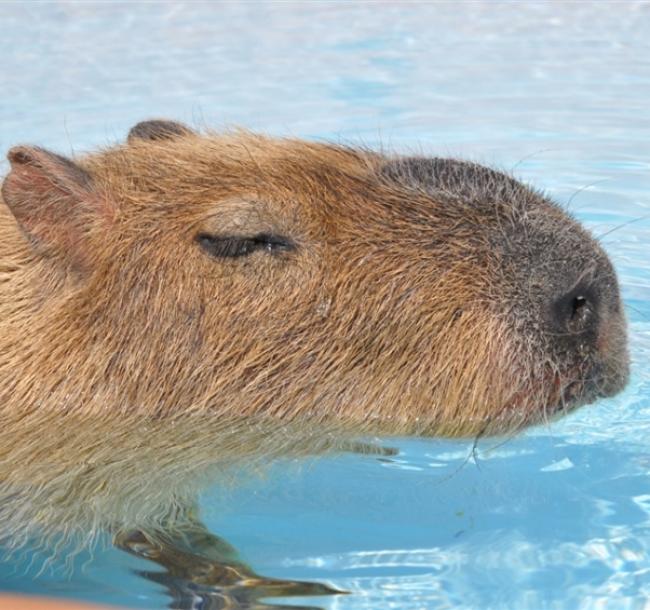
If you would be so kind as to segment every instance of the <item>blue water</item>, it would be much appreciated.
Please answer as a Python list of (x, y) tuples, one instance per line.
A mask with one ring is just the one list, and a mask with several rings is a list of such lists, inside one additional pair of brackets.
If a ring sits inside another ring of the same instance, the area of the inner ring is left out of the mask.
[[(602, 239), (619, 272), (629, 319), (633, 375), (625, 393), (508, 441), (482, 440), (473, 455), (471, 443), (387, 438), (400, 454), (389, 460), (352, 454), (302, 463), (276, 463), (266, 477), (235, 489), (208, 489), (200, 504), (210, 529), (229, 541), (260, 575), (325, 582), (352, 593), (345, 596), (286, 600), (287, 605), (309, 605), (325, 609), (640, 609), (650, 607), (650, 223), (650, 8), (648, 2), (584, 2), (568, 3), (184, 3), (0, 3), (0, 150), (20, 142), (36, 143), (69, 154), (120, 141), (133, 123), (150, 116), (168, 116), (199, 126), (242, 125), (259, 131), (466, 157), (506, 169), (544, 189), (569, 209)], [(144, 561), (109, 548), (78, 558), (72, 572), (56, 565), (41, 571), (38, 559), (29, 556), (0, 563), (0, 589), (59, 595), (159, 610), (169, 603), (164, 590), (134, 573), (152, 567)]]

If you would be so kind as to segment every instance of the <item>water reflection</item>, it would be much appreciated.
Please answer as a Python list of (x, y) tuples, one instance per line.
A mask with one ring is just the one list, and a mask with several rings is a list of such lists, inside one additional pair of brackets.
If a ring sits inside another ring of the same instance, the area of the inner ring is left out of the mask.
[(225, 541), (213, 535), (199, 523), (195, 521), (193, 529), (184, 531), (181, 537), (170, 538), (164, 534), (154, 538), (141, 531), (122, 532), (115, 537), (115, 545), (135, 556), (158, 564), (163, 570), (136, 570), (137, 574), (164, 587), (171, 598), (169, 608), (176, 610), (218, 610), (227, 609), (250, 610), (279, 610), (283, 609), (322, 610), (318, 606), (286, 605), (263, 600), (267, 598), (311, 597), (343, 594), (345, 592), (324, 584), (269, 578), (259, 575), (238, 557), (237, 551)]

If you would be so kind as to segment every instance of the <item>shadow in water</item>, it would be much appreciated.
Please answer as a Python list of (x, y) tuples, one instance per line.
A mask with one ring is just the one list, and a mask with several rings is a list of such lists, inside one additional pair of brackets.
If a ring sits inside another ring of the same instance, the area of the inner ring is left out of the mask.
[(256, 574), (246, 563), (239, 559), (236, 550), (226, 542), (210, 533), (198, 520), (191, 527), (172, 537), (167, 534), (149, 534), (139, 530), (117, 533), (113, 541), (117, 547), (131, 554), (158, 564), (163, 570), (138, 570), (137, 574), (166, 588), (172, 600), (168, 607), (174, 610), (222, 610), (226, 609), (257, 610), (320, 610), (319, 606), (290, 606), (265, 600), (269, 598), (307, 597), (346, 594), (325, 584), (268, 578)]

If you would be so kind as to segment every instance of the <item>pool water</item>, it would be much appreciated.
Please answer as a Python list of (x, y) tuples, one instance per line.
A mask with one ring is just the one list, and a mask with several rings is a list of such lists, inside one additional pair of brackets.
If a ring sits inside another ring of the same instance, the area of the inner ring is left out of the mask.
[[(200, 506), (209, 529), (231, 543), (259, 575), (327, 584), (350, 594), (277, 599), (249, 597), (241, 608), (404, 609), (650, 609), (650, 112), (650, 2), (557, 3), (442, 2), (434, 3), (307, 2), (287, 3), (0, 3), (0, 150), (17, 143), (34, 143), (69, 154), (122, 140), (130, 126), (143, 118), (164, 116), (213, 127), (241, 125), (268, 133), (364, 144), (427, 154), (462, 156), (507, 170), (547, 191), (600, 237), (618, 270), (629, 320), (633, 378), (623, 394), (583, 409), (555, 423), (531, 429), (513, 439), (483, 439), (479, 443), (385, 438), (383, 444), (400, 450), (395, 457), (344, 455), (297, 463), (280, 461), (261, 479), (248, 479), (239, 487), (205, 489)], [(0, 562), (0, 590), (42, 593), (160, 610), (171, 604), (164, 587), (138, 575), (156, 566), (107, 546), (76, 558), (73, 566), (50, 564), (28, 551)], [(195, 608), (221, 608), (220, 601), (197, 597)]]

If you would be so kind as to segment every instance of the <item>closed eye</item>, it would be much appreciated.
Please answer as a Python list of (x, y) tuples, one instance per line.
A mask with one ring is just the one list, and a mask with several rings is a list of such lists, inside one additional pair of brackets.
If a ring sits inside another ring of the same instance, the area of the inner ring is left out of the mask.
[(221, 258), (236, 258), (246, 256), (258, 251), (263, 251), (271, 254), (275, 254), (290, 251), (296, 248), (295, 244), (286, 237), (263, 233), (249, 237), (226, 235), (216, 235), (201, 233), (196, 236), (197, 242), (204, 251), (214, 257)]

